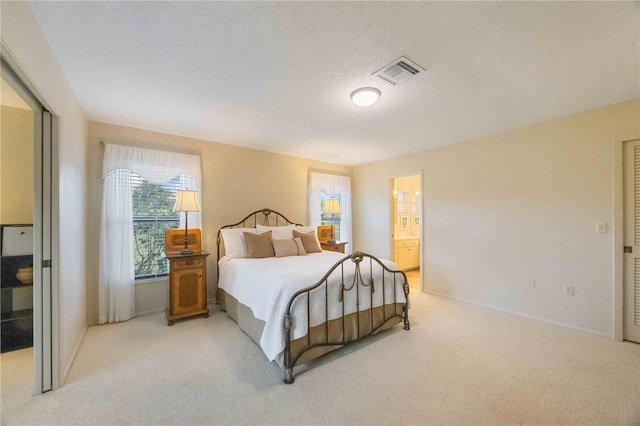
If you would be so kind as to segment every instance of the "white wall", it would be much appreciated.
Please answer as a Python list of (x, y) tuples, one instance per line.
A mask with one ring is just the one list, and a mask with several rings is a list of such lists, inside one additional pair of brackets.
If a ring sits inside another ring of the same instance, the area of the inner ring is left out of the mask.
[[(613, 205), (613, 137), (639, 131), (640, 127), (640, 101), (636, 100), (503, 133), (354, 168), (355, 184), (356, 248), (384, 257), (390, 257), (390, 212), (389, 177), (407, 172), (423, 171), (423, 266), (426, 290), (560, 323), (609, 336), (613, 336), (613, 248), (612, 219), (606, 215)], [(609, 233), (595, 234), (596, 222), (608, 221)], [(563, 284), (575, 285), (575, 296), (563, 296)], [(536, 290), (524, 288), (527, 277), (536, 278)]]
[[(341, 174), (352, 175), (353, 167), (338, 165), (185, 137), (98, 122), (90, 121), (88, 154), (89, 172), (88, 193), (89, 215), (88, 254), (89, 291), (88, 298), (90, 324), (97, 324), (98, 300), (97, 290), (99, 255), (99, 235), (102, 199), (102, 188), (101, 179), (103, 150), (100, 146), (100, 140), (110, 143), (199, 155), (201, 159), (203, 182), (202, 192), (203, 248), (211, 253), (207, 263), (208, 300), (215, 300), (216, 254), (216, 237), (219, 227), (241, 220), (250, 212), (267, 207), (280, 212), (292, 221), (306, 224), (308, 220), (308, 173), (310, 169), (336, 172)], [(141, 313), (163, 310), (167, 307), (168, 280), (136, 284), (136, 312)]]
[(58, 201), (59, 227), (59, 255), (60, 267), (59, 271), (60, 293), (59, 320), (60, 331), (59, 366), (64, 381), (87, 326), (86, 283), (86, 147), (88, 123), (40, 27), (27, 2), (1, 2), (1, 31), (0, 36), (52, 109), (52, 113), (60, 117), (59, 170), (59, 192), (53, 195)]

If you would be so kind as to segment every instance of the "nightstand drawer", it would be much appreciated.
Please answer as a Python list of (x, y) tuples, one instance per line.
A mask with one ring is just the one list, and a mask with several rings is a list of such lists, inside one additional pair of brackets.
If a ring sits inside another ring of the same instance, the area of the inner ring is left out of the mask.
[(321, 243), (321, 246), (322, 250), (328, 251), (332, 251), (336, 252), (343, 253), (345, 252), (345, 248), (346, 242), (338, 242), (336, 243)]
[(174, 260), (173, 265), (175, 269), (192, 268), (196, 267), (200, 267), (203, 265), (204, 259), (202, 258), (197, 258), (195, 259), (184, 259)]

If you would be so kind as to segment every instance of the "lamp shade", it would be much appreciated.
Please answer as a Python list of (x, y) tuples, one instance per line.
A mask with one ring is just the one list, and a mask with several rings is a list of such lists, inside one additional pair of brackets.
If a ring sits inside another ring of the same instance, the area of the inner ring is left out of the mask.
[(341, 214), (340, 200), (336, 199), (328, 199), (330, 200), (326, 200), (324, 206), (323, 210), (323, 214)]
[(200, 205), (198, 199), (197, 191), (189, 190), (181, 190), (177, 192), (176, 202), (174, 206), (173, 211), (180, 212), (201, 212), (202, 210)]

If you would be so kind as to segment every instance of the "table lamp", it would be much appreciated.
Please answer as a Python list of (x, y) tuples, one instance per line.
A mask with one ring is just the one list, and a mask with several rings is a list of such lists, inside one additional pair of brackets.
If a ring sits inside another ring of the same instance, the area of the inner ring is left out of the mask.
[(335, 215), (341, 214), (340, 200), (336, 199), (330, 199), (325, 201), (323, 210), (323, 214), (331, 214), (331, 237), (327, 242), (332, 244), (336, 243), (335, 234), (335, 228), (334, 223)]
[(188, 248), (188, 212), (201, 212), (202, 210), (198, 200), (198, 196), (197, 191), (191, 190), (178, 190), (176, 200), (173, 210), (175, 212), (185, 212), (185, 226), (184, 245), (184, 249), (180, 251), (180, 255), (188, 255), (193, 254), (193, 251)]

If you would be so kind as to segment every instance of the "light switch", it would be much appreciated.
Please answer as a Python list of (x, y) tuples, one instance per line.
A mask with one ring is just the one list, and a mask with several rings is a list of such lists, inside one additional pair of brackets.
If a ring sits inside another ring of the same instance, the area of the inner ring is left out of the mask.
[(596, 232), (599, 233), (606, 233), (607, 231), (607, 222), (597, 222), (596, 227)]

